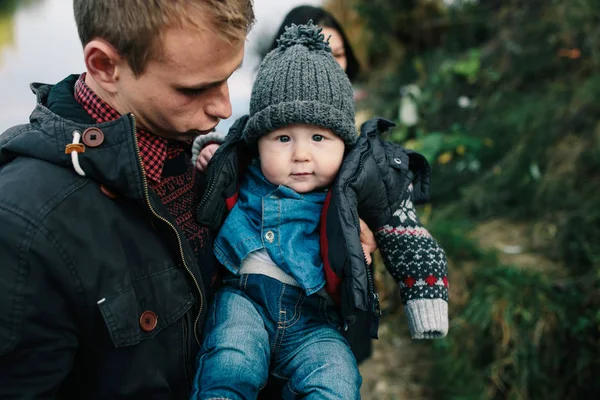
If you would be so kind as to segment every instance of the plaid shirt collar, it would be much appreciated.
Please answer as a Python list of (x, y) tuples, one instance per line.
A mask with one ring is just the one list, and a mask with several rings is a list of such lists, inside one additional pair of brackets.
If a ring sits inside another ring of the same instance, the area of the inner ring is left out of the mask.
[[(166, 160), (174, 157), (184, 151), (189, 145), (175, 141), (168, 140), (157, 136), (138, 128), (136, 132), (138, 144), (143, 166), (147, 176), (151, 180), (156, 183), (160, 184), (164, 165)], [(74, 93), (75, 98), (78, 102), (85, 110), (98, 124), (112, 121), (122, 116), (107, 103), (95, 94), (92, 90), (85, 82), (85, 71), (79, 78), (76, 83)]]

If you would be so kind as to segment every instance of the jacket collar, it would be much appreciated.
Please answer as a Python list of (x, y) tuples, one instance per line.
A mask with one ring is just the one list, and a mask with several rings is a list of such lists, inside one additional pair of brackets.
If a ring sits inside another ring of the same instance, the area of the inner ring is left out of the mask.
[(96, 147), (85, 146), (85, 151), (78, 155), (80, 165), (88, 178), (117, 191), (124, 196), (136, 199), (144, 198), (144, 177), (141, 167), (135, 132), (135, 118), (130, 113), (108, 123), (95, 124), (73, 97), (73, 88), (78, 76), (72, 75), (56, 85), (36, 83), (31, 84), (31, 88), (37, 99), (37, 105), (31, 115), (29, 124), (13, 127), (0, 136), (0, 166), (19, 156), (37, 158), (74, 171), (71, 155), (65, 153), (66, 145), (73, 143), (73, 132), (83, 133), (90, 128), (96, 128), (103, 132), (103, 142)]

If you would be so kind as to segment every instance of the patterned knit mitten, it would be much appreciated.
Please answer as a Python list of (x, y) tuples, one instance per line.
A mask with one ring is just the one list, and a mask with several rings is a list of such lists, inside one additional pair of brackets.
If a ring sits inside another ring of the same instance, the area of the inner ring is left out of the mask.
[(393, 213), (390, 221), (375, 232), (376, 240), (387, 269), (399, 284), (411, 335), (415, 339), (431, 339), (445, 337), (448, 331), (448, 287), (446, 254), (443, 250), (429, 233), (420, 223), (416, 214), (412, 200), (413, 188), (412, 183), (407, 189), (404, 198)]

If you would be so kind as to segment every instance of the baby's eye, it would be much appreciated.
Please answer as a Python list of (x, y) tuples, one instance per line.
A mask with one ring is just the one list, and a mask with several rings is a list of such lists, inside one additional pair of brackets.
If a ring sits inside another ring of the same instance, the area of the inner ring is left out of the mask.
[(314, 141), (319, 142), (323, 140), (325, 138), (321, 135), (313, 135), (313, 137), (312, 137)]
[(281, 135), (283, 136), (279, 136), (278, 139), (281, 142), (285, 143), (290, 141), (290, 137), (286, 135)]

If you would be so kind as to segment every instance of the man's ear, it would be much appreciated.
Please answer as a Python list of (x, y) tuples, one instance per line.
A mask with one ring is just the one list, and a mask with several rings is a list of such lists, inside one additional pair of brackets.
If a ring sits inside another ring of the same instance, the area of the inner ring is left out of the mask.
[(125, 61), (113, 46), (103, 39), (94, 39), (84, 46), (84, 59), (88, 73), (104, 92), (113, 94), (117, 92), (117, 83), (122, 73), (122, 68)]

